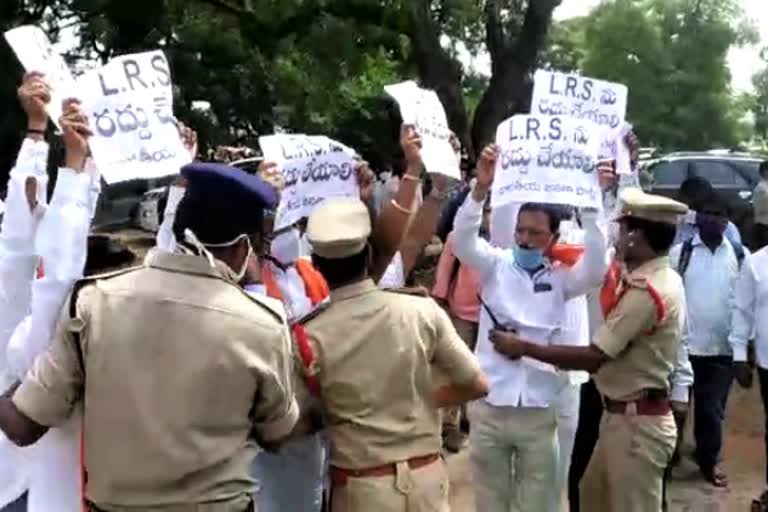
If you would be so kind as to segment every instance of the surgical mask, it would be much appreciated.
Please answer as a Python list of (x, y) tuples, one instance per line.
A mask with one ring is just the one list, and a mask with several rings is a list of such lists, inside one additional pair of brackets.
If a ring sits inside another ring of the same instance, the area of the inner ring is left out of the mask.
[(513, 255), (516, 264), (525, 270), (530, 271), (536, 270), (544, 264), (544, 253), (542, 249), (532, 249), (515, 246), (513, 249)]
[[(198, 255), (206, 259), (212, 268), (216, 266), (215, 262), (215, 258), (206, 247), (217, 248), (229, 247), (237, 244), (240, 240), (245, 239), (247, 244), (247, 253), (242, 264), (240, 269), (235, 273), (235, 282), (239, 283), (243, 280), (248, 268), (249, 261), (253, 253), (253, 248), (248, 235), (244, 234), (240, 235), (231, 241), (219, 244), (203, 244), (197, 237), (191, 229), (185, 229), (184, 234), (185, 242), (197, 249)], [(194, 254), (183, 246), (179, 246), (181, 250), (186, 253)]]
[(300, 232), (296, 229), (291, 229), (280, 234), (273, 239), (270, 246), (270, 254), (281, 263), (287, 265), (295, 263), (301, 255), (302, 251)]

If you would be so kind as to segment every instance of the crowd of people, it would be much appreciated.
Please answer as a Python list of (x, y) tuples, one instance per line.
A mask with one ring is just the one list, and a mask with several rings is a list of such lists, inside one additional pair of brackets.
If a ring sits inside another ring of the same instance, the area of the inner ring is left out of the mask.
[[(47, 188), (49, 88), (42, 74), (26, 74), (18, 95), (29, 122), (8, 186), (0, 239), (0, 432), (0, 509), (5, 512), (152, 511), (428, 512), (449, 510), (449, 479), (444, 458), (469, 447), (474, 503), (478, 512), (560, 512), (565, 495), (572, 511), (654, 512), (665, 508), (665, 485), (676, 461), (692, 395), (696, 461), (705, 480), (718, 488), (729, 484), (721, 467), (724, 414), (732, 380), (751, 386), (754, 363), (748, 348), (753, 345), (764, 404), (768, 411), (768, 314), (768, 248), (746, 247), (728, 217), (728, 207), (707, 182), (694, 177), (680, 187), (681, 202), (641, 192), (635, 175), (617, 175), (612, 160), (597, 164), (604, 205), (602, 210), (536, 203), (490, 206), (498, 149), (489, 144), (459, 185), (436, 173), (424, 184), (420, 136), (412, 126), (402, 127), (403, 172), (382, 186), (364, 160), (357, 163), (358, 198), (328, 198), (298, 224), (274, 230), (273, 221), (283, 184), (278, 166), (265, 161), (253, 175), (221, 163), (194, 162), (182, 168), (170, 191), (155, 246), (142, 261), (107, 256), (88, 234), (101, 188), (99, 173), (89, 156), (90, 123), (76, 99), (65, 100), (59, 125), (66, 152), (49, 202)], [(436, 237), (443, 243), (431, 290), (407, 284), (421, 254)], [(755, 199), (756, 239), (764, 241), (768, 170), (765, 163)], [(183, 126), (179, 132), (194, 161), (198, 138)], [(636, 169), (639, 142), (631, 132), (624, 140)], [(768, 510), (768, 493), (755, 503)]]

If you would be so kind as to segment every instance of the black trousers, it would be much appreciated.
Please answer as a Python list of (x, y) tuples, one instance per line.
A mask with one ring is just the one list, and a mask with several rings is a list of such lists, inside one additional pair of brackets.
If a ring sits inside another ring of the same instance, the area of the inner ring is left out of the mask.
[[(768, 370), (759, 367), (757, 367), (760, 386), (761, 396), (763, 404), (765, 417), (765, 434), (764, 432), (765, 440), (766, 464), (768, 465)], [(766, 468), (766, 482), (768, 485), (768, 466)]]
[(591, 380), (581, 386), (581, 398), (578, 423), (569, 474), (568, 492), (570, 512), (579, 512), (580, 508), (579, 497), (579, 485), (588, 465), (598, 439), (603, 407), (601, 397), (593, 381)]
[(27, 493), (24, 493), (19, 499), (9, 504), (4, 507), (0, 508), (0, 512), (26, 512), (27, 508)]
[(696, 444), (695, 458), (701, 469), (707, 471), (713, 469), (718, 462), (722, 446), (723, 434), (723, 427), (728, 397), (734, 377), (733, 363), (731, 356), (690, 356), (690, 360), (694, 374), (693, 394), (694, 398), (694, 422), (693, 427)]
[(768, 245), (768, 225), (760, 224), (755, 224), (754, 227), (754, 252)]

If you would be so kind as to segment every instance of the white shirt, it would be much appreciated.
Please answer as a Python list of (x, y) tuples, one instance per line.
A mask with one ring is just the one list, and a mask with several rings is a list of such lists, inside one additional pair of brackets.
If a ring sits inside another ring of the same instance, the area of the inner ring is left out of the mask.
[[(475, 201), (470, 194), (456, 216), (454, 228), (454, 252), (461, 262), (474, 268), (479, 274), (483, 300), (501, 323), (515, 326), (524, 337), (543, 343), (575, 343), (564, 336), (567, 301), (599, 286), (606, 271), (605, 254), (605, 238), (592, 214), (585, 215), (585, 253), (572, 268), (546, 266), (532, 276), (516, 264), (510, 250), (492, 246), (478, 235), (484, 203)], [(476, 352), (482, 369), (489, 378), (490, 391), (485, 401), (495, 406), (549, 407), (560, 386), (560, 380), (554, 368), (528, 360), (512, 361), (497, 353), (488, 339), (488, 333), (494, 324), (485, 308), (481, 308), (478, 341)]]
[[(731, 244), (724, 238), (714, 253), (705, 245), (698, 234), (692, 240), (693, 245), (688, 267), (682, 277), (686, 293), (689, 354), (696, 356), (729, 356), (733, 353), (727, 339), (731, 329), (731, 315), (734, 289), (739, 272), (737, 259)], [(683, 245), (678, 243), (670, 252), (670, 259), (673, 268), (678, 269)]]
[(742, 362), (747, 361), (747, 343), (754, 335), (757, 363), (761, 368), (768, 369), (768, 246), (755, 253), (746, 257), (743, 263), (740, 275), (735, 288), (733, 316), (733, 326), (729, 339), (733, 352), (734, 361)]
[(404, 267), (401, 253), (398, 251), (390, 262), (378, 284), (379, 288), (384, 289), (394, 289), (403, 288), (405, 285), (406, 279), (405, 281)]
[(178, 206), (185, 194), (185, 188), (173, 185), (169, 189), (163, 220), (158, 230), (156, 241), (156, 245), (160, 250), (171, 253), (175, 252), (177, 242), (173, 231), (173, 227)]
[[(93, 194), (98, 192), (93, 186), (91, 175), (62, 168), (59, 172), (53, 197), (36, 233), (35, 247), (43, 262), (45, 276), (32, 283), (31, 312), (16, 328), (9, 342), (7, 352), (8, 362), (15, 379), (21, 380), (39, 355), (47, 351), (51, 343), (56, 341), (55, 332), (58, 319), (75, 282), (83, 277), (87, 253), (87, 240), (90, 227)], [(34, 446), (30, 447), (28, 512), (77, 511), (81, 506), (81, 478), (79, 468), (79, 435), (82, 423), (82, 411), (78, 408), (63, 426), (49, 430)]]
[[(16, 380), (8, 364), (6, 353), (8, 343), (16, 327), (29, 314), (32, 292), (32, 285), (38, 260), (34, 248), (34, 239), (40, 216), (30, 211), (25, 194), (25, 180), (31, 176), (38, 180), (38, 191), (45, 189), (48, 148), (47, 143), (25, 139), (20, 150), (15, 166), (11, 171), (7, 189), (6, 208), (0, 233), (0, 392), (5, 392)], [(28, 466), (29, 450), (18, 449), (0, 431), (0, 508), (16, 500), (29, 486)], [(45, 203), (45, 193), (37, 199), (43, 211)]]
[(278, 267), (273, 263), (269, 261), (270, 269), (271, 269), (277, 285), (280, 290), (289, 321), (299, 319), (307, 315), (314, 309), (310, 299), (307, 297), (306, 286), (295, 266), (290, 266), (283, 270)]

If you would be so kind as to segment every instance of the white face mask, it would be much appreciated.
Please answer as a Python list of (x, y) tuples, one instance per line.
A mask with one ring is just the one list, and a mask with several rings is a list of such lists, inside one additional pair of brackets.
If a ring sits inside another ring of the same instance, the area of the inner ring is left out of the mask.
[(270, 254), (281, 263), (287, 265), (295, 263), (301, 255), (301, 243), (300, 234), (297, 229), (291, 229), (280, 234), (273, 239), (270, 246)]

